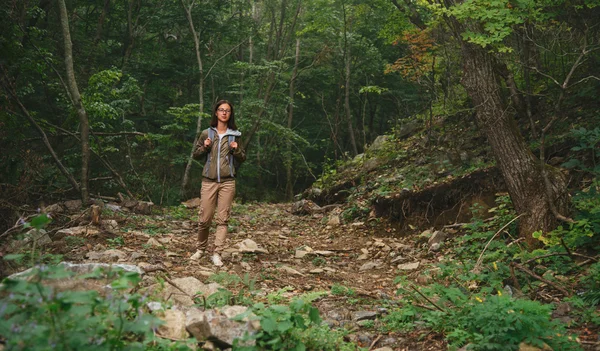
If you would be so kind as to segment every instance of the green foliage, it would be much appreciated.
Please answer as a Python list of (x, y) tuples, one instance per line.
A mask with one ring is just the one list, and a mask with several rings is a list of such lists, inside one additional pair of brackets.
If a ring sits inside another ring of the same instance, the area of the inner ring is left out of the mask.
[(483, 289), (478, 293), (470, 293), (461, 285), (447, 287), (440, 284), (434, 284), (428, 287), (420, 289), (421, 293), (429, 297), (429, 301), (435, 300), (436, 309), (431, 310), (419, 309), (414, 306), (413, 300), (420, 301), (420, 296), (403, 287), (397, 291), (406, 297), (406, 306), (399, 311), (394, 312), (384, 318), (385, 330), (412, 330), (417, 324), (418, 319), (427, 327), (444, 333), (452, 350), (468, 344), (472, 350), (517, 350), (521, 341), (536, 346), (541, 346), (546, 343), (555, 349), (566, 350), (580, 350), (574, 338), (566, 335), (564, 326), (551, 319), (550, 314), (552, 306), (524, 299), (515, 299), (505, 294), (501, 290)]
[(338, 284), (334, 284), (331, 288), (331, 294), (334, 295), (352, 297), (356, 295), (356, 294), (355, 290), (349, 287), (347, 287), (343, 285)]
[[(234, 343), (234, 350), (297, 350), (357, 350), (356, 346), (343, 340), (344, 332), (334, 331), (322, 325), (318, 309), (301, 299), (294, 299), (287, 305), (273, 305), (267, 306), (261, 303), (254, 304), (249, 312), (253, 313), (260, 322), (261, 330), (253, 335), (246, 335), (242, 340), (256, 340), (256, 346), (239, 346), (239, 342)], [(243, 314), (234, 318), (240, 320), (244, 318), (249, 314)]]
[[(589, 306), (596, 306), (600, 305), (600, 262), (597, 262), (590, 266), (589, 270), (585, 276), (581, 278), (580, 283), (583, 290), (581, 297), (582, 301), (586, 303)], [(596, 320), (596, 324), (600, 325), (600, 315)]]
[(563, 164), (562, 165), (563, 167), (580, 169), (600, 175), (600, 164), (596, 163), (597, 157), (597, 146), (600, 141), (600, 127), (597, 127), (592, 130), (589, 130), (583, 127), (571, 130), (571, 135), (577, 140), (578, 144), (570, 149), (573, 151), (578, 152), (582, 152), (584, 158), (589, 158), (590, 161), (586, 163), (577, 158), (573, 157)]
[(72, 277), (72, 273), (66, 271), (59, 266), (53, 267), (46, 266), (35, 269), (27, 280), (4, 279), (0, 292), (5, 297), (0, 304), (0, 334), (9, 350), (49, 350), (53, 349), (74, 350), (188, 350), (185, 345), (164, 340), (156, 337), (153, 330), (163, 323), (157, 318), (143, 311), (144, 298), (138, 294), (126, 294), (127, 290), (140, 281), (138, 274), (118, 272), (117, 279), (111, 284), (113, 291), (106, 297), (102, 297), (95, 291), (58, 291), (49, 284), (55, 281)]
[(558, 228), (551, 232), (546, 234), (539, 232), (533, 234), (547, 245), (552, 246), (566, 245), (572, 249), (586, 248), (600, 250), (600, 242), (599, 238), (600, 230), (600, 179), (596, 178), (592, 182), (589, 187), (578, 192), (572, 197), (572, 203), (575, 210), (574, 217), (574, 222), (559, 226)]
[(546, 343), (556, 350), (580, 350), (579, 346), (574, 339), (565, 335), (564, 327), (550, 319), (551, 306), (534, 301), (515, 299), (502, 295), (492, 295), (481, 302), (477, 301), (471, 301), (465, 304), (443, 322), (437, 321), (448, 332), (447, 336), (451, 346), (459, 347), (471, 342), (472, 350), (517, 350), (520, 343), (524, 342), (530, 345), (541, 347)]
[(108, 242), (109, 247), (113, 248), (118, 247), (125, 245), (124, 239), (122, 236), (118, 236), (114, 238), (107, 239), (107, 244)]

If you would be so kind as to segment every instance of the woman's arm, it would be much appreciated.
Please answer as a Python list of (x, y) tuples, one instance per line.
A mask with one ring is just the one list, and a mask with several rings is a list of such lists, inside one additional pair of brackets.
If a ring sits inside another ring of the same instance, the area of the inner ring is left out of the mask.
[(210, 151), (211, 146), (206, 147), (205, 145), (205, 141), (208, 137), (208, 131), (204, 130), (196, 142), (195, 148), (193, 153), (193, 157), (194, 159), (198, 159), (202, 157), (205, 154)]

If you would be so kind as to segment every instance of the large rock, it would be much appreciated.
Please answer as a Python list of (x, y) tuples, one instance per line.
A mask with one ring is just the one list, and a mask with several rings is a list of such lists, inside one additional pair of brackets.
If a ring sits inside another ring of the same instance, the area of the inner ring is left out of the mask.
[[(251, 334), (256, 333), (260, 328), (260, 324), (257, 320), (253, 320), (255, 316), (249, 316), (240, 321), (232, 320), (232, 318), (248, 311), (246, 306), (227, 306), (220, 309), (214, 309), (205, 311), (195, 308), (189, 309), (186, 314), (186, 328), (189, 333), (198, 340), (210, 340), (219, 347), (224, 348), (232, 347), (235, 339), (241, 339), (246, 333)], [(251, 346), (255, 344), (255, 340), (251, 340), (244, 343), (240, 343), (240, 346)]]
[(369, 153), (370, 152), (375, 152), (383, 148), (384, 144), (389, 140), (389, 136), (385, 135), (379, 135), (368, 148)]
[[(86, 263), (78, 264), (66, 262), (62, 262), (57, 265), (63, 268), (67, 271), (74, 273), (73, 276), (68, 276), (64, 278), (44, 280), (44, 285), (51, 287), (57, 292), (66, 291), (81, 291), (94, 290), (98, 292), (103, 296), (112, 290), (110, 283), (115, 279), (114, 275), (108, 273), (112, 271), (119, 270), (141, 274), (144, 272), (138, 267), (133, 265), (129, 265), (98, 263)], [(16, 273), (8, 277), (10, 279), (29, 280), (38, 279), (35, 271), (48, 268), (45, 266), (36, 266), (20, 273)], [(100, 269), (105, 273), (96, 275), (94, 278), (84, 278), (81, 276), (89, 274)]]
[(165, 322), (165, 323), (158, 328), (158, 334), (162, 337), (171, 339), (180, 340), (187, 339), (188, 335), (186, 328), (186, 314), (180, 310), (170, 309), (165, 311), (163, 316), (159, 318)]

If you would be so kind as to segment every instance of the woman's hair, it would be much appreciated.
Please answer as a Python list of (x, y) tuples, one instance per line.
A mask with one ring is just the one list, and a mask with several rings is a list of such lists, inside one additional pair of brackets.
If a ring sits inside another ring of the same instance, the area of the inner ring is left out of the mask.
[(213, 109), (212, 118), (210, 124), (210, 126), (216, 128), (218, 124), (217, 111), (221, 105), (226, 104), (228, 104), (230, 108), (231, 112), (230, 113), (230, 117), (227, 124), (228, 124), (228, 128), (232, 130), (236, 130), (238, 129), (235, 123), (234, 112), (234, 108), (232, 104), (228, 101), (226, 100), (220, 100), (214, 105)]

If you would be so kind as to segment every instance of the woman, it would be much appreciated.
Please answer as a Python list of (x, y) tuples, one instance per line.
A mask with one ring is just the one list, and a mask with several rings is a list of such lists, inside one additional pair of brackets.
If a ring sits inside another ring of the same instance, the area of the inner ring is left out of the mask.
[(206, 163), (204, 167), (201, 192), (201, 201), (199, 216), (198, 250), (190, 259), (197, 260), (207, 252), (209, 228), (216, 209), (217, 214), (216, 225), (215, 244), (212, 261), (215, 266), (223, 266), (221, 253), (225, 246), (225, 242), (227, 234), (227, 226), (235, 191), (236, 166), (245, 160), (245, 154), (238, 139), (241, 135), (235, 123), (233, 105), (226, 100), (221, 100), (215, 104), (213, 111), (210, 127), (202, 132), (197, 142), (193, 156), (196, 160), (206, 154)]

